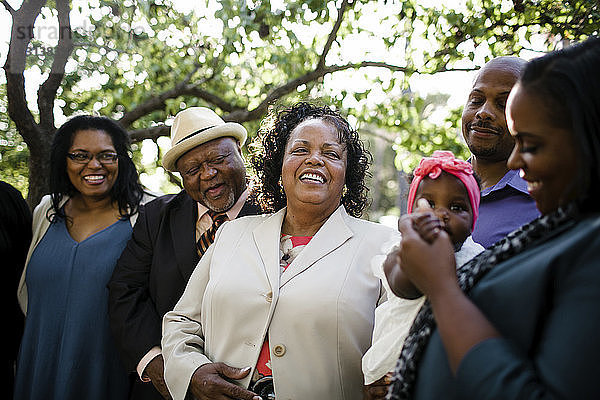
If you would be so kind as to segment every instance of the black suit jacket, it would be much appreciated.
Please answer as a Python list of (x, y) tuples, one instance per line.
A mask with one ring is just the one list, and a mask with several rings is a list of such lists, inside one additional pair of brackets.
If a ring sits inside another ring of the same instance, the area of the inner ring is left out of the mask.
[[(112, 332), (126, 368), (133, 372), (144, 355), (155, 346), (160, 346), (162, 317), (173, 308), (181, 296), (189, 278), (199, 260), (195, 242), (195, 226), (198, 214), (197, 203), (183, 190), (178, 195), (164, 195), (146, 204), (141, 209), (131, 238), (119, 259), (108, 285), (109, 291), (109, 315)], [(247, 200), (238, 216), (260, 214), (260, 208), (251, 200)], [(148, 398), (153, 396), (145, 395), (133, 395), (132, 398)], [(145, 386), (159, 396), (150, 384)], [(132, 378), (134, 382), (141, 383), (138, 376)]]

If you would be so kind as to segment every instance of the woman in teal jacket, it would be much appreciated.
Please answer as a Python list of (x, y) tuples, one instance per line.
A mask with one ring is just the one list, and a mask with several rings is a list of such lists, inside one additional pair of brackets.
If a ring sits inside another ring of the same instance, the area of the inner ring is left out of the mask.
[(507, 165), (512, 169), (519, 169), (542, 216), (519, 229), (456, 271), (451, 243), (443, 230), (432, 243), (424, 242), (411, 227), (416, 214), (403, 217), (399, 225), (403, 238), (398, 264), (385, 272), (392, 288), (408, 277), (429, 299), (420, 311), (402, 350), (388, 397), (392, 399), (593, 399), (600, 398), (596, 364), (600, 356), (600, 259), (600, 204), (598, 197), (600, 182), (600, 39), (591, 38), (584, 42), (530, 61), (516, 86), (512, 90), (507, 103), (507, 122), (516, 145)]

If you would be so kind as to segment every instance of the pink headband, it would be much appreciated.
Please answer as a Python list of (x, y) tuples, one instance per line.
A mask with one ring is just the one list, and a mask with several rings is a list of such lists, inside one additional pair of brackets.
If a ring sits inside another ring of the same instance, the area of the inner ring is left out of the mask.
[(448, 151), (434, 151), (432, 156), (423, 158), (414, 172), (414, 177), (410, 186), (407, 202), (407, 212), (411, 214), (418, 186), (424, 177), (427, 176), (432, 179), (438, 178), (442, 171), (449, 173), (457, 177), (463, 183), (467, 190), (473, 213), (473, 228), (477, 219), (480, 200), (480, 191), (478, 183), (474, 177), (471, 164), (465, 161), (455, 158), (452, 152)]

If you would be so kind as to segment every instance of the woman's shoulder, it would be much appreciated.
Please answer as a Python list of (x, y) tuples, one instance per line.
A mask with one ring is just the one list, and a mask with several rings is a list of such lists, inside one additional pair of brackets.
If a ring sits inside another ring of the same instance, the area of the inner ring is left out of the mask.
[(50, 207), (52, 203), (51, 195), (49, 194), (47, 194), (43, 196), (38, 204), (35, 208), (37, 209), (39, 208), (41, 209)]
[[(567, 229), (564, 229), (557, 235), (552, 236), (548, 241), (554, 244), (552, 250), (558, 252), (563, 252), (568, 251), (572, 248), (574, 253), (580, 253), (580, 248), (597, 248), (600, 244), (600, 212), (582, 216), (576, 219), (574, 223), (569, 225)], [(598, 255), (600, 258), (600, 251)]]
[(600, 213), (593, 213), (583, 217), (578, 221), (577, 225), (591, 232), (595, 231), (600, 230)]
[[(42, 198), (38, 204), (34, 209), (33, 215), (34, 223), (38, 222), (42, 218), (46, 218), (48, 211), (53, 207), (52, 198), (50, 194), (45, 194)], [(60, 203), (60, 207), (68, 200), (68, 196), (64, 196)]]
[(347, 222), (361, 230), (364, 230), (368, 232), (372, 233), (393, 234), (398, 232), (397, 229), (382, 223), (368, 220), (367, 219), (352, 217), (354, 216), (347, 215)]
[[(600, 246), (600, 213), (595, 213), (579, 220), (565, 235), (565, 241), (572, 240), (575, 248), (583, 247), (596, 250), (591, 252), (591, 255), (597, 259), (600, 259), (600, 254), (597, 250)], [(575, 252), (581, 255), (580, 250)]]
[(401, 236), (398, 230), (384, 224), (354, 217), (348, 216), (347, 223), (351, 230), (353, 231), (355, 240), (359, 240), (362, 246), (366, 246), (374, 250), (375, 252), (383, 254), (387, 253), (393, 246), (399, 242)]
[(229, 221), (225, 224), (233, 228), (237, 228), (253, 226), (259, 225), (274, 214), (262, 214), (241, 216)]
[[(239, 240), (246, 240), (243, 238), (250, 238), (254, 230), (268, 219), (273, 214), (262, 214), (260, 215), (251, 215), (243, 216), (227, 221), (220, 226), (217, 235), (219, 237), (219, 241), (223, 242), (225, 237), (230, 244), (238, 241)], [(228, 244), (227, 248), (231, 248)]]

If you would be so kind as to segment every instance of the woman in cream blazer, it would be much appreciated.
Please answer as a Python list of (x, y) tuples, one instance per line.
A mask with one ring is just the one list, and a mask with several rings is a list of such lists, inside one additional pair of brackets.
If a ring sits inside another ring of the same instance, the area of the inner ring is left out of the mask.
[[(263, 183), (263, 195), (267, 193), (276, 212), (268, 215), (243, 217), (223, 224), (217, 232), (215, 241), (201, 259), (177, 305), (164, 317), (162, 347), (165, 360), (165, 380), (174, 399), (184, 399), (189, 390), (196, 398), (221, 395), (246, 399), (261, 398), (294, 399), (362, 399), (361, 357), (370, 345), (375, 306), (383, 299), (380, 281), (370, 270), (370, 260), (396, 231), (388, 227), (356, 218), (366, 204), (364, 180), (367, 156), (357, 136), (341, 116), (327, 107), (319, 108), (303, 102), (278, 115), (276, 125), (261, 138), (265, 151), (251, 159)], [(270, 360), (265, 364), (272, 372), (272, 392), (258, 390), (257, 375), (265, 349)], [(289, 258), (284, 243), (289, 236), (309, 240), (298, 254)], [(268, 182), (277, 182), (282, 181), (280, 196), (269, 193)]]
[[(279, 262), (279, 237), (286, 208), (271, 216), (248, 216), (226, 223), (218, 233), (214, 244), (200, 261), (191, 277), (183, 296), (173, 311), (167, 314), (164, 321), (163, 348), (167, 361), (165, 370), (167, 383), (175, 399), (184, 398), (192, 374), (202, 364), (217, 360), (238, 368), (254, 367), (264, 339), (268, 333), (277, 398), (360, 399), (362, 387), (361, 358), (370, 345), (375, 308), (382, 292), (379, 280), (369, 270), (370, 261), (381, 244), (395, 234), (392, 229), (352, 217), (340, 206), (281, 276)], [(247, 388), (252, 373), (238, 383)]]

